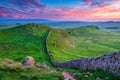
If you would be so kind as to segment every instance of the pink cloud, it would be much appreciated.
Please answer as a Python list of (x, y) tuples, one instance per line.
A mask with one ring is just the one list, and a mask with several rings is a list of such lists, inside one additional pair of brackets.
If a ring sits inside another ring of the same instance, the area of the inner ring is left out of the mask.
[(85, 0), (85, 1), (88, 5), (92, 5), (92, 1), (90, 0)]
[[(51, 8), (45, 8), (45, 4), (43, 7), (40, 5), (38, 6), (41, 6), (39, 10), (39, 7), (31, 8), (30, 7), (29, 11), (25, 11), (28, 13), (17, 12), (13, 11), (8, 11), (7, 13), (6, 9), (2, 10), (4, 9), (0, 10), (0, 13), (1, 11), (0, 16), (6, 17), (10, 15), (11, 17), (16, 18), (43, 18), (47, 19), (62, 20), (84, 20), (88, 21), (89, 19), (89, 21), (96, 20), (120, 20), (120, 0), (115, 0), (112, 4), (110, 3), (103, 4), (98, 6), (94, 6), (90, 7), (90, 6), (88, 7), (84, 6), (80, 6), (72, 8), (55, 8), (49, 9)], [(91, 1), (93, 0), (85, 0), (88, 5), (92, 5), (95, 4)], [(24, 3), (30, 4), (32, 3), (28, 0), (25, 1), (28, 1)], [(39, 1), (40, 0), (34, 0), (35, 3)], [(103, 2), (106, 0), (99, 0)], [(15, 0), (11, 0), (13, 1)]]
[(7, 17), (9, 15), (5, 13), (1, 13), (0, 16)]
[[(68, 9), (67, 10), (61, 9), (49, 10), (48, 12), (51, 16), (52, 20), (55, 16), (55, 19), (57, 16), (57, 19), (60, 18), (58, 19), (69, 20), (90, 20), (88, 21), (97, 20), (120, 20), (120, 7), (118, 1), (120, 2), (120, 0), (117, 0), (117, 3), (116, 1), (112, 4), (106, 4), (99, 7), (89, 8), (89, 9), (85, 7), (79, 7)], [(56, 16), (55, 15), (56, 13), (58, 15)], [(47, 14), (46, 12), (45, 14)], [(53, 14), (50, 14), (51, 13)], [(49, 18), (49, 15), (48, 16)]]
[(13, 15), (14, 18), (19, 18), (21, 17), (17, 15)]

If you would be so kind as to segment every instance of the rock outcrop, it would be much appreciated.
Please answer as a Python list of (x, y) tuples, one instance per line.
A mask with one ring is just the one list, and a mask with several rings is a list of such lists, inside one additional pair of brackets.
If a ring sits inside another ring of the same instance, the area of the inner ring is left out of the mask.
[(34, 62), (34, 58), (30, 56), (25, 56), (27, 57), (23, 60), (22, 64), (26, 66), (34, 66), (35, 60)]
[(67, 72), (62, 72), (63, 77), (64, 75), (64, 80), (76, 80), (74, 77), (74, 76)]

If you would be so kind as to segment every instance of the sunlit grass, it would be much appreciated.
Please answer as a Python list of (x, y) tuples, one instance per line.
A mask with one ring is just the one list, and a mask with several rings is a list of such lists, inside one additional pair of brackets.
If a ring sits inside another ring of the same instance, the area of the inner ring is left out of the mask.
[[(120, 48), (119, 44), (120, 42), (120, 35), (115, 33), (111, 32), (100, 31), (97, 27), (93, 26), (86, 26), (88, 27), (74, 28), (65, 30), (68, 32), (66, 32), (63, 30), (56, 30), (54, 29), (50, 34), (48, 40), (48, 45), (49, 50), (52, 55), (54, 60), (60, 62), (58, 61), (62, 62), (60, 61), (66, 61), (74, 59), (83, 58), (91, 57), (100, 56), (107, 53), (115, 51), (118, 51)], [(66, 34), (68, 34), (65, 37), (61, 35)]]
[(3, 58), (8, 58), (18, 61), (22, 61), (24, 57), (29, 56), (27, 55), (32, 56), (33, 56), (37, 62), (42, 62), (40, 63), (46, 62), (44, 63), (50, 64), (49, 60), (47, 59), (49, 59), (46, 52), (46, 46), (45, 41), (48, 33), (51, 28), (43, 25), (28, 24), (26, 25), (20, 26), (8, 29), (0, 30), (0, 57)]
[[(108, 52), (112, 51), (116, 51), (120, 49), (119, 42), (120, 44), (120, 36), (117, 34), (109, 32), (106, 32), (100, 31), (94, 27), (90, 28), (86, 28), (86, 27), (82, 29), (81, 28), (65, 30), (57, 29), (53, 29), (49, 27), (44, 25), (28, 24), (27, 25), (23, 25), (16, 27), (8, 29), (0, 30), (0, 58), (8, 58), (12, 59), (16, 61), (22, 62), (24, 58), (25, 57), (29, 55), (30, 56), (34, 57), (35, 61), (37, 62), (44, 63), (53, 68), (58, 70), (59, 68), (52, 66), (48, 57), (46, 49), (46, 41), (47, 35), (48, 37), (48, 41), (47, 39), (49, 51), (51, 53), (54, 60), (59, 62), (64, 61), (81, 58), (88, 57), (92, 57), (102, 55)], [(61, 78), (62, 78), (61, 72), (57, 73), (49, 73), (49, 70), (46, 75), (43, 73), (47, 71), (42, 69), (41, 68), (40, 72), (33, 70), (29, 69), (21, 70), (17, 69), (13, 70), (10, 70), (4, 66), (7, 65), (7, 64), (2, 61), (2, 59), (0, 59), (0, 64), (5, 65), (1, 67), (0, 68), (0, 78), (4, 79), (5, 80), (11, 80), (16, 79), (21, 80), (25, 80), (29, 79), (34, 80), (58, 80)], [(65, 71), (64, 70), (72, 73), (76, 75), (75, 76), (81, 80), (95, 80), (99, 77), (105, 80), (112, 80), (114, 79), (119, 80), (119, 77), (117, 77), (111, 73), (106, 71), (100, 70), (86, 70), (88, 71), (83, 70), (65, 69), (59, 69), (63, 71)], [(89, 76), (89, 73), (87, 79), (85, 76), (89, 71), (92, 75), (93, 76)], [(53, 30), (52, 31), (49, 36), (48, 35), (49, 32), (49, 31)], [(1, 68), (4, 67), (4, 70)], [(104, 77), (103, 75), (104, 72)]]

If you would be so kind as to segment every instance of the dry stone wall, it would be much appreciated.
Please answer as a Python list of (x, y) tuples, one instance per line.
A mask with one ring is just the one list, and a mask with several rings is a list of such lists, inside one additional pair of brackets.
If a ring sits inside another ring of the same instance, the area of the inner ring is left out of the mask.
[[(120, 51), (116, 52), (113, 52), (106, 54), (105, 55), (93, 58), (83, 58), (69, 61), (65, 62), (60, 62), (62, 63), (56, 62), (52, 59), (52, 57), (49, 52), (47, 42), (48, 37), (47, 37), (46, 41), (46, 45), (49, 58), (50, 58), (51, 62), (54, 66), (66, 68), (70, 68), (81, 69), (87, 70), (88, 69), (94, 69), (94, 70), (99, 68), (105, 70), (110, 71), (120, 76)], [(51, 34), (51, 30), (48, 35), (49, 36)]]
[(113, 53), (109, 53), (105, 55), (99, 57), (93, 58), (85, 58), (74, 60), (69, 61), (60, 63), (52, 61), (52, 64), (55, 66), (67, 68), (83, 69), (85, 70), (90, 69), (94, 69), (94, 70), (99, 68), (105, 70), (110, 71), (120, 76), (120, 52), (111, 52)]

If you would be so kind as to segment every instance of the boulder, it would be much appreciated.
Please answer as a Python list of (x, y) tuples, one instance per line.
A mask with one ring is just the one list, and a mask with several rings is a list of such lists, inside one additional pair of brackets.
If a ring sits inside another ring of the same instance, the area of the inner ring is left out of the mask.
[(30, 56), (26, 56), (22, 63), (24, 66), (34, 66), (35, 60), (34, 62), (34, 58)]
[(13, 62), (13, 60), (7, 59), (5, 57), (4, 61), (9, 64), (12, 64)]

